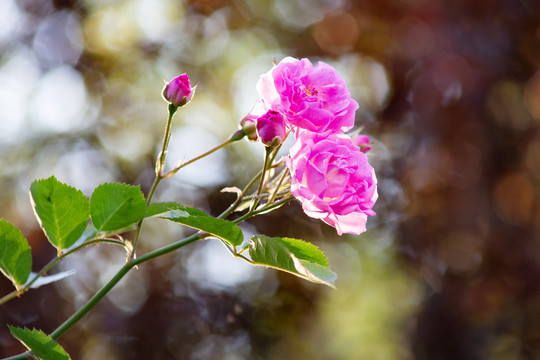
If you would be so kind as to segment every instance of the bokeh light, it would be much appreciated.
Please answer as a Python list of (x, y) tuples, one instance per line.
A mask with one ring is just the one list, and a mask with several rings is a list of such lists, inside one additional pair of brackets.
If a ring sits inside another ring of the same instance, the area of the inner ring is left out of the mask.
[[(367, 154), (378, 175), (379, 199), (365, 235), (338, 237), (333, 229), (305, 216), (296, 201), (242, 225), (246, 236), (257, 233), (303, 238), (321, 246), (339, 277), (336, 290), (314, 285), (271, 269), (252, 267), (230, 256), (219, 240), (204, 241), (140, 266), (59, 341), (75, 359), (532, 359), (540, 357), (540, 184), (540, 2), (532, 0), (456, 1), (289, 0), (259, 1), (217, 0), (0, 0), (0, 216), (20, 227), (32, 247), (35, 272), (55, 255), (33, 217), (27, 190), (33, 180), (51, 175), (80, 189), (88, 196), (99, 183), (115, 181), (138, 185), (148, 193), (168, 111), (161, 95), (164, 82), (184, 72), (199, 86), (192, 102), (176, 114), (166, 168), (189, 159), (225, 140), (258, 100), (255, 85), (260, 75), (286, 55), (330, 63), (346, 81), (353, 97), (360, 105), (354, 130), (370, 135), (372, 150)], [(122, 264), (126, 255), (122, 249), (106, 244), (85, 249), (61, 262), (52, 272), (77, 271), (59, 282), (36, 289), (2, 306), (0, 313), (0, 357), (8, 357), (24, 350), (10, 335), (6, 324), (53, 330), (86, 301)], [(174, 178), (163, 181), (155, 197), (160, 200), (179, 201), (217, 216), (234, 200), (234, 194), (220, 192), (226, 186), (242, 187), (260, 169), (264, 151), (259, 144), (242, 141), (181, 170)], [(147, 252), (191, 234), (193, 230), (160, 220), (144, 223), (139, 251)], [(2, 295), (12, 290), (11, 283), (1, 278)]]

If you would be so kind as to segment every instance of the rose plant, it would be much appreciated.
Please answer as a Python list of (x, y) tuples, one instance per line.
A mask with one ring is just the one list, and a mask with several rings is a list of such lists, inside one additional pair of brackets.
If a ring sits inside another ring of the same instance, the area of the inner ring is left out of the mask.
[[(47, 360), (70, 359), (68, 355), (56, 341), (111, 291), (126, 274), (139, 265), (200, 240), (211, 238), (219, 239), (232, 255), (253, 264), (282, 270), (312, 282), (333, 286), (337, 276), (330, 268), (325, 255), (314, 245), (299, 239), (280, 237), (271, 238), (261, 234), (246, 239), (238, 224), (255, 216), (270, 212), (295, 199), (299, 200), (305, 213), (334, 227), (340, 236), (344, 233), (359, 234), (366, 230), (367, 217), (375, 214), (372, 209), (377, 199), (376, 176), (361, 146), (367, 145), (365, 137), (354, 141), (344, 133), (353, 127), (357, 102), (352, 99), (344, 81), (330, 65), (320, 62), (314, 67), (308, 59), (286, 58), (261, 78), (257, 85), (264, 115), (249, 114), (239, 123), (240, 127), (221, 144), (190, 160), (179, 162), (173, 169), (165, 170), (165, 159), (169, 145), (173, 117), (177, 110), (191, 101), (195, 90), (185, 73), (166, 83), (162, 93), (168, 104), (168, 114), (161, 150), (157, 156), (154, 181), (146, 197), (139, 187), (120, 183), (105, 183), (95, 188), (89, 199), (79, 190), (61, 182), (53, 176), (35, 181), (29, 190), (35, 215), (47, 239), (57, 251), (57, 255), (37, 273), (33, 273), (31, 248), (21, 232), (5, 219), (0, 219), (0, 271), (12, 281), (16, 289), (0, 298), (0, 305), (37, 287), (70, 276), (70, 272), (45, 276), (58, 262), (74, 253), (94, 244), (105, 243), (123, 247), (127, 254), (125, 262), (118, 272), (78, 310), (51, 333), (10, 326), (11, 334), (30, 350), (9, 359), (21, 359), (32, 356)], [(223, 190), (236, 193), (236, 198), (224, 212), (215, 216), (176, 202), (152, 202), (160, 182), (174, 175), (183, 168), (212, 153), (243, 138), (260, 142), (266, 150), (261, 171), (241, 189), (229, 187)], [(192, 235), (146, 253), (138, 254), (142, 225), (153, 218), (160, 218), (197, 230)], [(288, 135), (295, 138), (288, 155), (283, 158), (276, 156)]]

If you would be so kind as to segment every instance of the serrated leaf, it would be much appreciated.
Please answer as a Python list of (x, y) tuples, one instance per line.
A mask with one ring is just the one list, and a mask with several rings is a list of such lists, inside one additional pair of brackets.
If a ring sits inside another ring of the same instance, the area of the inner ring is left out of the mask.
[(59, 250), (61, 250), (69, 247), (79, 238), (86, 228), (89, 218), (89, 206), (87, 198), (81, 191), (59, 181), (52, 175), (50, 178), (34, 181), (30, 188), (30, 193), (33, 205), (34, 212), (40, 225), (51, 244)]
[(143, 195), (139, 187), (120, 183), (107, 183), (99, 186), (95, 189), (90, 199), (90, 212), (93, 224), (98, 231), (110, 231), (123, 229), (136, 223), (144, 217), (146, 209), (146, 203)]
[(271, 267), (288, 272), (312, 282), (323, 284), (334, 287), (333, 282), (337, 279), (337, 275), (329, 268), (327, 260), (324, 254), (319, 248), (312, 244), (297, 239), (287, 238), (272, 238), (262, 235), (256, 235), (250, 240), (249, 249), (249, 253), (252, 260), (258, 265), (262, 265)]
[(156, 216), (200, 230), (207, 232), (230, 243), (233, 246), (239, 246), (243, 241), (243, 234), (240, 228), (234, 223), (226, 220), (213, 217), (198, 209), (187, 207), (177, 203), (157, 203), (149, 206), (144, 217), (151, 217)]
[(0, 271), (10, 279), (18, 290), (27, 280), (31, 272), (32, 260), (31, 253), (31, 249), (23, 234), (13, 225), (4, 219), (0, 219)]
[(26, 328), (18, 328), (8, 325), (9, 328), (12, 335), (27, 347), (36, 356), (44, 360), (71, 360), (70, 356), (65, 351), (57, 342), (40, 330), (35, 329), (31, 330)]

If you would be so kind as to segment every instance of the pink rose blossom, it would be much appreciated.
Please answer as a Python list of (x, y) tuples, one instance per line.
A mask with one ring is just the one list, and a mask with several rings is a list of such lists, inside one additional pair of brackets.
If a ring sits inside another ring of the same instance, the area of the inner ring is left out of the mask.
[(292, 195), (301, 202), (304, 211), (309, 217), (321, 219), (328, 224), (336, 228), (339, 235), (343, 233), (360, 234), (366, 230), (367, 216), (375, 215), (372, 208), (378, 197), (376, 185), (377, 181), (374, 170), (369, 164), (366, 156), (359, 147), (353, 144), (351, 138), (345, 135), (331, 132), (317, 133), (301, 131), (291, 149), (289, 155), (285, 160), (292, 176), (291, 185)]
[(257, 119), (256, 123), (257, 133), (262, 143), (267, 146), (276, 146), (282, 143), (285, 137), (286, 133), (286, 126), (285, 121), (282, 115), (278, 112), (273, 110), (269, 110), (263, 115)]
[(355, 118), (355, 112), (359, 107), (356, 101), (352, 99), (344, 81), (336, 72), (334, 68), (326, 63), (320, 62), (314, 67), (308, 59), (296, 59), (287, 57), (271, 70), (265, 74), (263, 74), (257, 84), (257, 89), (266, 108), (279, 111), (283, 114), (291, 125), (314, 132), (323, 132), (329, 130), (336, 132), (347, 131), (353, 127)]
[(176, 106), (182, 106), (186, 104), (192, 99), (194, 87), (192, 89), (189, 78), (187, 74), (182, 74), (167, 83), (163, 91), (163, 96), (167, 101)]

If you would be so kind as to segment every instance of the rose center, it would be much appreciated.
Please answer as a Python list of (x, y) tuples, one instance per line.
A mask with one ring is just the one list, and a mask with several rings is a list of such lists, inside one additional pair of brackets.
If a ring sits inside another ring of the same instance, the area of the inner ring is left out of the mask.
[(347, 169), (342, 166), (344, 165), (341, 161), (335, 166), (330, 166), (330, 168), (326, 175), (327, 189), (324, 195), (324, 201), (331, 201), (341, 196), (345, 190), (346, 187), (349, 181), (349, 175)]
[(313, 88), (306, 88), (305, 87), (303, 96), (306, 101), (313, 102), (318, 100), (318, 93), (317, 89)]

